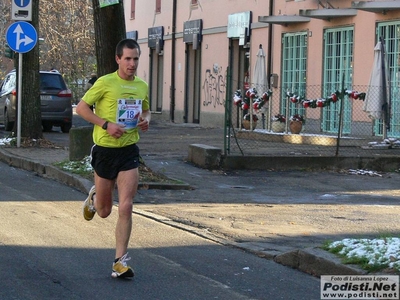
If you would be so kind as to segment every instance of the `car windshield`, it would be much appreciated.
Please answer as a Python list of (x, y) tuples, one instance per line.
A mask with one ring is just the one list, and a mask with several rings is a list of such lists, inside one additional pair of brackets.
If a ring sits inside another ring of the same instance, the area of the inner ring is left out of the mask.
[(65, 90), (66, 88), (65, 84), (61, 76), (57, 74), (40, 73), (40, 89), (43, 90)]

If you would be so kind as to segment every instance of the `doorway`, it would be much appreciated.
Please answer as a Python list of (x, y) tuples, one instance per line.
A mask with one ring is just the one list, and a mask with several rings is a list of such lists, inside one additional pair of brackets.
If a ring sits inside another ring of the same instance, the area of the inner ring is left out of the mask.
[[(231, 76), (229, 85), (231, 88), (231, 95), (233, 95), (236, 90), (241, 90), (243, 94), (250, 86), (250, 69), (249, 50), (250, 50), (247, 46), (239, 45), (239, 39), (230, 39), (229, 46), (229, 63), (231, 71)], [(235, 106), (236, 109), (233, 109), (232, 114), (232, 122), (237, 128), (240, 126), (239, 119), (243, 117), (242, 113), (246, 115), (247, 111), (242, 111), (239, 107)]]
[(150, 110), (153, 112), (162, 112), (163, 94), (163, 83), (164, 65), (164, 61), (162, 53), (157, 53), (156, 49), (150, 48), (150, 66), (149, 95)]
[(185, 85), (184, 113), (184, 123), (200, 123), (200, 93), (201, 89), (200, 85), (201, 79), (201, 49), (193, 49), (193, 44), (186, 43), (186, 53), (185, 76), (186, 80)]

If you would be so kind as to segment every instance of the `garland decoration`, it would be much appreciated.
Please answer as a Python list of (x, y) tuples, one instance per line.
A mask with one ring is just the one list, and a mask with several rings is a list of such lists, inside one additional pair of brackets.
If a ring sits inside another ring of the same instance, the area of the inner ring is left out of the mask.
[[(341, 92), (337, 91), (325, 98), (320, 98), (312, 100), (310, 100), (290, 92), (287, 92), (287, 96), (292, 103), (299, 104), (303, 105), (304, 108), (317, 108), (329, 106), (332, 104), (330, 103), (336, 103), (341, 96)], [(356, 91), (348, 90), (347, 89), (343, 94), (347, 96), (351, 99), (360, 100), (364, 101), (366, 96), (366, 94), (364, 93), (360, 93)]]
[(246, 91), (243, 97), (242, 92), (240, 89), (235, 92), (233, 98), (234, 104), (239, 107), (243, 110), (248, 110), (250, 107), (250, 100), (252, 100), (253, 104), (253, 108), (256, 112), (262, 108), (269, 100), (272, 95), (272, 91), (270, 90), (263, 92), (261, 96), (260, 96), (255, 88), (251, 88), (247, 90)]

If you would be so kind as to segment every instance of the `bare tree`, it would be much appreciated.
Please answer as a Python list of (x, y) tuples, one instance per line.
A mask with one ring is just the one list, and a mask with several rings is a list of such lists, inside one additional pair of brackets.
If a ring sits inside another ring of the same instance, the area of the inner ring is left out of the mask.
[(66, 0), (68, 1), (45, 0), (41, 0), (40, 11), (40, 18), (41, 38), (43, 38), (43, 48), (41, 52), (41, 64), (42, 68), (56, 68), (63, 74), (72, 78), (76, 76), (86, 75), (93, 70), (88, 64), (88, 57), (94, 56), (94, 39), (92, 9), (88, 0), (84, 1)]
[[(22, 93), (16, 96), (21, 99), (21, 114), (24, 118), (21, 118), (21, 136), (33, 139), (38, 139), (42, 138), (41, 118), (40, 109), (39, 82), (39, 76), (38, 72), (39, 68), (39, 52), (38, 47), (35, 47), (27, 53), (23, 54), (22, 74), (17, 74), (18, 76), (22, 76), (24, 84), (23, 85)], [(5, 3), (5, 0), (0, 0), (0, 8), (2, 13), (0, 16), (0, 37), (1, 35), (0, 43), (2, 50), (2, 55), (0, 60), (1, 68), (1, 77), (3, 78), (5, 74), (18, 65), (18, 55), (17, 53), (15, 61), (4, 57), (4, 51), (6, 42), (5, 38), (7, 29), (12, 23), (10, 2)], [(31, 24), (37, 29), (38, 25), (39, 0), (32, 0), (32, 20)], [(15, 135), (17, 128), (17, 122), (15, 122), (13, 130)]]
[[(22, 74), (24, 83), (21, 97), (22, 101), (21, 109), (23, 117), (21, 121), (21, 135), (27, 138), (38, 139), (43, 137), (41, 123), (39, 84), (39, 69), (44, 70), (54, 68), (60, 71), (70, 85), (83, 79), (97, 69), (98, 76), (115, 71), (117, 67), (115, 60), (115, 46), (122, 39), (126, 37), (126, 31), (124, 15), (123, 0), (115, 4), (100, 8), (99, 0), (68, 0), (64, 1), (48, 0), (32, 0), (32, 25), (36, 28), (39, 37), (42, 42), (27, 53), (23, 54), (23, 63)], [(0, 9), (2, 13), (0, 17), (0, 45), (4, 50), (6, 24), (11, 24), (9, 3), (4, 0), (0, 0)], [(1, 70), (5, 69), (5, 64), (12, 64), (12, 60), (2, 58), (0, 62)]]
[[(18, 74), (18, 77), (22, 75), (23, 81), (23, 86), (21, 95), (16, 95), (21, 98), (21, 114), (24, 118), (21, 118), (21, 136), (30, 139), (42, 139), (43, 137), (41, 122), (40, 102), (39, 81), (39, 47), (35, 47), (31, 50), (23, 55), (22, 74)], [(32, 18), (31, 25), (36, 28), (39, 35), (38, 27), (39, 23), (39, 0), (32, 0)]]
[(97, 72), (100, 76), (108, 73), (113, 72), (118, 68), (115, 60), (115, 47), (120, 40), (126, 37), (126, 31), (124, 15), (123, 1), (119, 1), (119, 3), (100, 8), (99, 0), (92, 0), (94, 11), (94, 21), (96, 48), (96, 53), (98, 65), (97, 66)]
[[(40, 48), (40, 66), (42, 70), (49, 70), (54, 67), (58, 69), (66, 78), (67, 81), (73, 81), (77, 79), (81, 79), (87, 76), (96, 69), (95, 49), (92, 1), (88, 0), (79, 1), (75, 0), (58, 1), (54, 0), (40, 0), (39, 11), (39, 27), (41, 43)], [(0, 45), (3, 55), (5, 42), (5, 32), (8, 26), (13, 22), (10, 15), (11, 9), (9, 1), (5, 0), (0, 0)], [(0, 59), (1, 71), (8, 71), (11, 69), (6, 67), (11, 60), (2, 56)]]
[(4, 53), (6, 42), (6, 31), (9, 26), (11, 23), (11, 16), (10, 18), (11, 11), (10, 2), (5, 0), (0, 0), (0, 48), (1, 52), (0, 61), (0, 79), (3, 79), (6, 74), (14, 68), (14, 62), (12, 59), (4, 57)]
[(41, 70), (57, 69), (64, 77), (73, 92), (74, 100), (78, 101), (83, 93), (84, 81), (92, 72), (96, 71), (95, 44), (95, 39), (93, 21), (93, 12), (91, 0), (68, 0), (64, 1), (48, 0), (40, 0), (40, 19), (41, 37), (43, 40), (41, 47), (40, 58)]

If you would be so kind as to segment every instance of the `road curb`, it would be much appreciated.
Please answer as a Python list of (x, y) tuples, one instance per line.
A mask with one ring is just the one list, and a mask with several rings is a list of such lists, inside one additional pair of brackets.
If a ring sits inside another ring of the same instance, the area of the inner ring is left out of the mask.
[(360, 275), (368, 273), (355, 265), (343, 265), (340, 260), (335, 255), (318, 248), (296, 249), (269, 243), (254, 243), (250, 242), (246, 243), (240, 243), (232, 241), (226, 238), (221, 233), (212, 232), (207, 228), (198, 227), (177, 222), (169, 218), (140, 209), (134, 208), (133, 213), (176, 228), (181, 229), (222, 245), (237, 248), (256, 255), (263, 258), (271, 260), (282, 265), (290, 267), (317, 277), (324, 275)]
[(283, 265), (291, 267), (312, 275), (314, 276), (329, 275), (358, 275), (367, 274), (367, 272), (353, 265), (343, 265), (335, 255), (318, 248), (307, 248), (292, 251), (278, 255), (274, 259), (274, 261)]
[[(22, 169), (33, 172), (41, 176), (55, 180), (74, 187), (84, 193), (88, 193), (94, 182), (76, 174), (72, 174), (62, 170), (52, 165), (44, 164), (15, 155), (14, 155), (0, 147), (0, 161), (2, 161), (13, 167)], [(162, 183), (144, 182), (140, 182), (138, 189), (157, 189), (180, 190), (190, 190), (194, 188), (186, 183)], [(179, 181), (178, 180), (171, 178), (173, 180)]]

